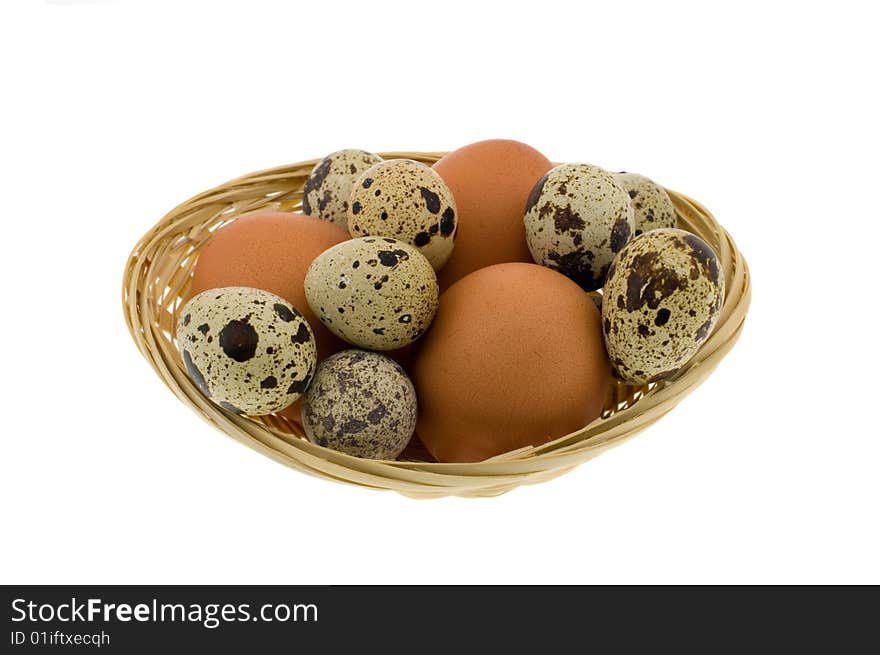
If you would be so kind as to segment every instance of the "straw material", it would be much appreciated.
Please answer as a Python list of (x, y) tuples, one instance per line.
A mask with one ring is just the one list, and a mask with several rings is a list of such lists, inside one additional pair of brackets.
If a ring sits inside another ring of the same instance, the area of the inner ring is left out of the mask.
[[(519, 485), (542, 482), (561, 475), (635, 435), (658, 420), (708, 377), (739, 338), (750, 302), (750, 278), (746, 261), (729, 235), (700, 203), (670, 190), (680, 226), (704, 238), (718, 253), (726, 279), (726, 296), (721, 315), (710, 338), (674, 379), (641, 387), (618, 384), (610, 395), (602, 417), (578, 431), (540, 446), (521, 449), (479, 463), (449, 464), (418, 461), (377, 461), (352, 457), (308, 442), (297, 425), (277, 416), (251, 418), (233, 415), (208, 401), (187, 376), (173, 336), (177, 312), (187, 291), (198, 251), (216, 229), (247, 213), (262, 211), (293, 211), (301, 209), (302, 188), (317, 159), (249, 174), (193, 197), (168, 213), (136, 244), (125, 267), (122, 298), (126, 321), (135, 343), (163, 381), (180, 399), (216, 428), (248, 446), (288, 466), (308, 474), (377, 489), (390, 489), (411, 497), (427, 498), (451, 495), (477, 497), (500, 495)], [(382, 153), (384, 158), (411, 158), (430, 165), (446, 153)]]

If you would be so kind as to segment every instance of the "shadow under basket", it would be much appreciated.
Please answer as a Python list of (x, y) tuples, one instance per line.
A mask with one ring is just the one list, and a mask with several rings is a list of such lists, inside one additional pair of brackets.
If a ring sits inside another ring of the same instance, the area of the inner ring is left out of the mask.
[[(292, 468), (316, 476), (377, 489), (390, 489), (411, 497), (426, 498), (454, 495), (469, 497), (497, 496), (521, 485), (549, 481), (634, 436), (658, 420), (708, 377), (739, 337), (750, 302), (750, 279), (746, 262), (728, 233), (701, 204), (679, 193), (668, 191), (678, 215), (679, 226), (700, 236), (714, 248), (722, 264), (727, 288), (722, 312), (712, 334), (691, 361), (672, 379), (645, 386), (616, 385), (609, 395), (602, 417), (577, 431), (537, 447), (524, 448), (477, 463), (441, 463), (419, 460), (419, 449), (408, 449), (405, 461), (380, 461), (356, 458), (308, 442), (300, 426), (280, 416), (244, 417), (225, 411), (206, 399), (187, 375), (175, 342), (174, 329), (178, 310), (186, 294), (199, 250), (216, 229), (247, 213), (262, 211), (300, 211), (303, 186), (317, 159), (249, 174), (200, 194), (176, 207), (147, 232), (134, 248), (125, 267), (122, 298), (125, 317), (133, 339), (154, 370), (177, 397), (216, 428), (248, 446)], [(382, 153), (384, 158), (410, 158), (430, 165), (446, 153)]]

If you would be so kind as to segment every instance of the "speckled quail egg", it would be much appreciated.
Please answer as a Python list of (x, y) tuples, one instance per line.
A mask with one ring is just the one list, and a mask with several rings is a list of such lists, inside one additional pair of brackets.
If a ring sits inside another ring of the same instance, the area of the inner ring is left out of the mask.
[(417, 417), (417, 400), (413, 385), (400, 365), (381, 354), (360, 350), (347, 350), (335, 354), (322, 362), (309, 389), (304, 396), (301, 409), (302, 422), (307, 436), (314, 443), (358, 457), (373, 459), (394, 459), (403, 451), (413, 434)]
[(413, 245), (427, 258), (435, 270), (440, 270), (452, 253), (457, 226), (456, 206), (452, 193), (440, 175), (428, 166), (412, 160), (399, 159), (381, 162), (364, 172), (354, 185), (350, 198), (348, 228), (352, 237), (373, 236), (391, 237)]
[(673, 204), (665, 189), (648, 178), (634, 173), (620, 172), (613, 175), (614, 179), (626, 190), (631, 200), (634, 212), (635, 224), (635, 236), (657, 228), (675, 228), (677, 224), (677, 219)]
[(534, 261), (564, 274), (588, 291), (600, 288), (603, 284), (611, 261), (629, 240), (635, 226), (633, 211), (628, 195), (606, 170), (587, 164), (563, 164), (552, 169), (535, 185), (527, 201), (524, 220), (527, 242)]
[(724, 278), (717, 255), (704, 240), (686, 231), (672, 228), (663, 228), (647, 232), (631, 241), (618, 255), (612, 264), (604, 290), (602, 313), (605, 342), (615, 373), (626, 382), (641, 384), (671, 377), (690, 360), (709, 336), (719, 315), (724, 299)]
[(262, 290), (246, 287), (225, 287), (205, 291), (193, 297), (181, 309), (177, 324), (178, 346), (189, 376), (206, 397), (227, 410), (245, 415), (263, 415), (283, 410), (297, 400), (309, 385), (316, 368), (316, 346), (311, 327), (295, 308), (277, 295)]
[(305, 291), (308, 302), (315, 315), (336, 335), (354, 345), (373, 350), (390, 350), (402, 347), (414, 341), (426, 331), (437, 311), (439, 291), (435, 272), (428, 261), (415, 247), (389, 237), (364, 237), (339, 243), (318, 256), (308, 269), (305, 280)]
[(335, 152), (322, 159), (313, 169), (303, 188), (303, 213), (332, 222), (347, 230), (349, 197), (354, 183), (365, 170), (382, 161), (380, 156), (366, 151), (355, 149), (348, 149)]

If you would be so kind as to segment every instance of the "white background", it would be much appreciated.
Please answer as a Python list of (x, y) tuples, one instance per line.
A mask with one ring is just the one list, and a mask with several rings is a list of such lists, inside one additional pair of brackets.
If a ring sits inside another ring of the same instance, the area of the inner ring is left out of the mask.
[[(866, 3), (740, 2), (721, 10), (714, 3), (448, 2), (23, 2), (12, 0), (0, 8), (2, 76), (0, 258), (0, 364), (4, 413), (0, 423), (0, 580), (4, 583), (533, 583), (880, 582), (878, 523), (880, 447), (874, 391), (878, 368), (878, 179), (877, 24)], [(559, 479), (493, 499), (418, 501), (305, 477), (244, 448), (203, 423), (167, 390), (138, 353), (125, 328), (119, 297), (123, 265), (135, 241), (170, 208), (195, 193), (249, 171), (324, 155), (338, 148), (445, 150), (490, 137), (519, 138), (558, 161), (578, 160), (642, 173), (705, 202), (736, 239), (751, 265), (755, 298), (741, 341), (708, 381), (648, 432)]]

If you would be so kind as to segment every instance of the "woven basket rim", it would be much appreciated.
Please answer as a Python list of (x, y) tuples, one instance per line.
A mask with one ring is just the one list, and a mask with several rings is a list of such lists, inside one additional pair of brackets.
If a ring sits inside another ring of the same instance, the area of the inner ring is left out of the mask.
[[(126, 323), (135, 344), (163, 381), (189, 407), (217, 429), (256, 450), (288, 466), (313, 475), (372, 488), (394, 490), (408, 496), (426, 498), (453, 495), (473, 497), (498, 495), (518, 486), (552, 479), (641, 432), (673, 408), (682, 398), (704, 381), (738, 340), (750, 305), (751, 282), (746, 261), (729, 234), (703, 205), (681, 193), (668, 189), (681, 227), (702, 236), (717, 251), (725, 276), (726, 296), (718, 322), (708, 340), (674, 378), (645, 388), (619, 384), (603, 417), (574, 432), (537, 447), (528, 447), (476, 463), (366, 460), (311, 444), (295, 426), (277, 418), (252, 419), (227, 412), (205, 399), (188, 377), (173, 340), (176, 312), (185, 293), (198, 249), (218, 227), (245, 214), (261, 211), (298, 211), (301, 205), (303, 183), (318, 159), (313, 159), (247, 174), (198, 194), (171, 210), (138, 241), (128, 258), (123, 277), (122, 300)], [(447, 153), (441, 152), (380, 152), (383, 158), (406, 158), (431, 164)]]

